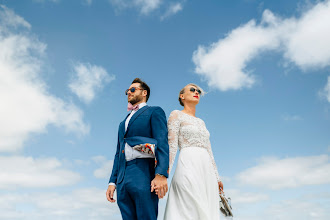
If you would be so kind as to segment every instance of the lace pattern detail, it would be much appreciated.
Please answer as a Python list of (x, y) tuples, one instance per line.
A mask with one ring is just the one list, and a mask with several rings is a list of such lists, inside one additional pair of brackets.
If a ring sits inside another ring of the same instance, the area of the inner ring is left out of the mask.
[(168, 130), (169, 152), (170, 155), (169, 160), (170, 164), (169, 165), (169, 172), (170, 174), (176, 155), (178, 147), (180, 150), (187, 147), (200, 147), (205, 148), (210, 156), (211, 161), (218, 181), (220, 181), (220, 178), (214, 159), (209, 138), (210, 138), (210, 134), (206, 127), (204, 122), (202, 119), (191, 116), (178, 110), (173, 110), (170, 115), (168, 122)]

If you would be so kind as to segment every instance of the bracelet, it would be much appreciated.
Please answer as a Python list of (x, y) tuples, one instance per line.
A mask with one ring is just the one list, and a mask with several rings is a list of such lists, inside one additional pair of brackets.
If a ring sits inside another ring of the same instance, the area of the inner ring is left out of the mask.
[(167, 178), (163, 175), (161, 174), (160, 174), (157, 173), (156, 175), (163, 177)]

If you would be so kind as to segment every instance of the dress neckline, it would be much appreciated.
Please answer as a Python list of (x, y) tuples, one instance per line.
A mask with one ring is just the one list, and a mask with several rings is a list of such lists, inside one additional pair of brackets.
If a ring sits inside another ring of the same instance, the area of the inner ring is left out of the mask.
[(199, 119), (198, 117), (190, 115), (182, 111), (178, 110), (179, 111), (184, 114), (194, 118)]

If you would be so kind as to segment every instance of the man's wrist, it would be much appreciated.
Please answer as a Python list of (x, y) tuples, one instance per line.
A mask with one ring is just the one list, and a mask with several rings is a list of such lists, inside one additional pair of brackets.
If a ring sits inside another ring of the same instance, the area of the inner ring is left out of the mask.
[(167, 177), (161, 174), (158, 174), (157, 172), (156, 176), (159, 175), (157, 176), (165, 177), (165, 178)]
[(111, 185), (116, 187), (116, 184), (112, 182), (111, 183), (110, 181), (109, 186)]

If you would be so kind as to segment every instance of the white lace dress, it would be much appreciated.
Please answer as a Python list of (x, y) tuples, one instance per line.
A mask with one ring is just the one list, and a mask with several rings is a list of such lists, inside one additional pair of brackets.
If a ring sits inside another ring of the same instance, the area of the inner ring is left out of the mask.
[(165, 211), (164, 220), (218, 220), (220, 216), (219, 208), (218, 183), (220, 179), (214, 159), (209, 139), (210, 135), (205, 125), (204, 121), (199, 118), (186, 114), (178, 110), (174, 110), (171, 114), (168, 122), (170, 154), (170, 165), (169, 172), (171, 171), (174, 161), (179, 146), (180, 153), (175, 172), (171, 184)]

